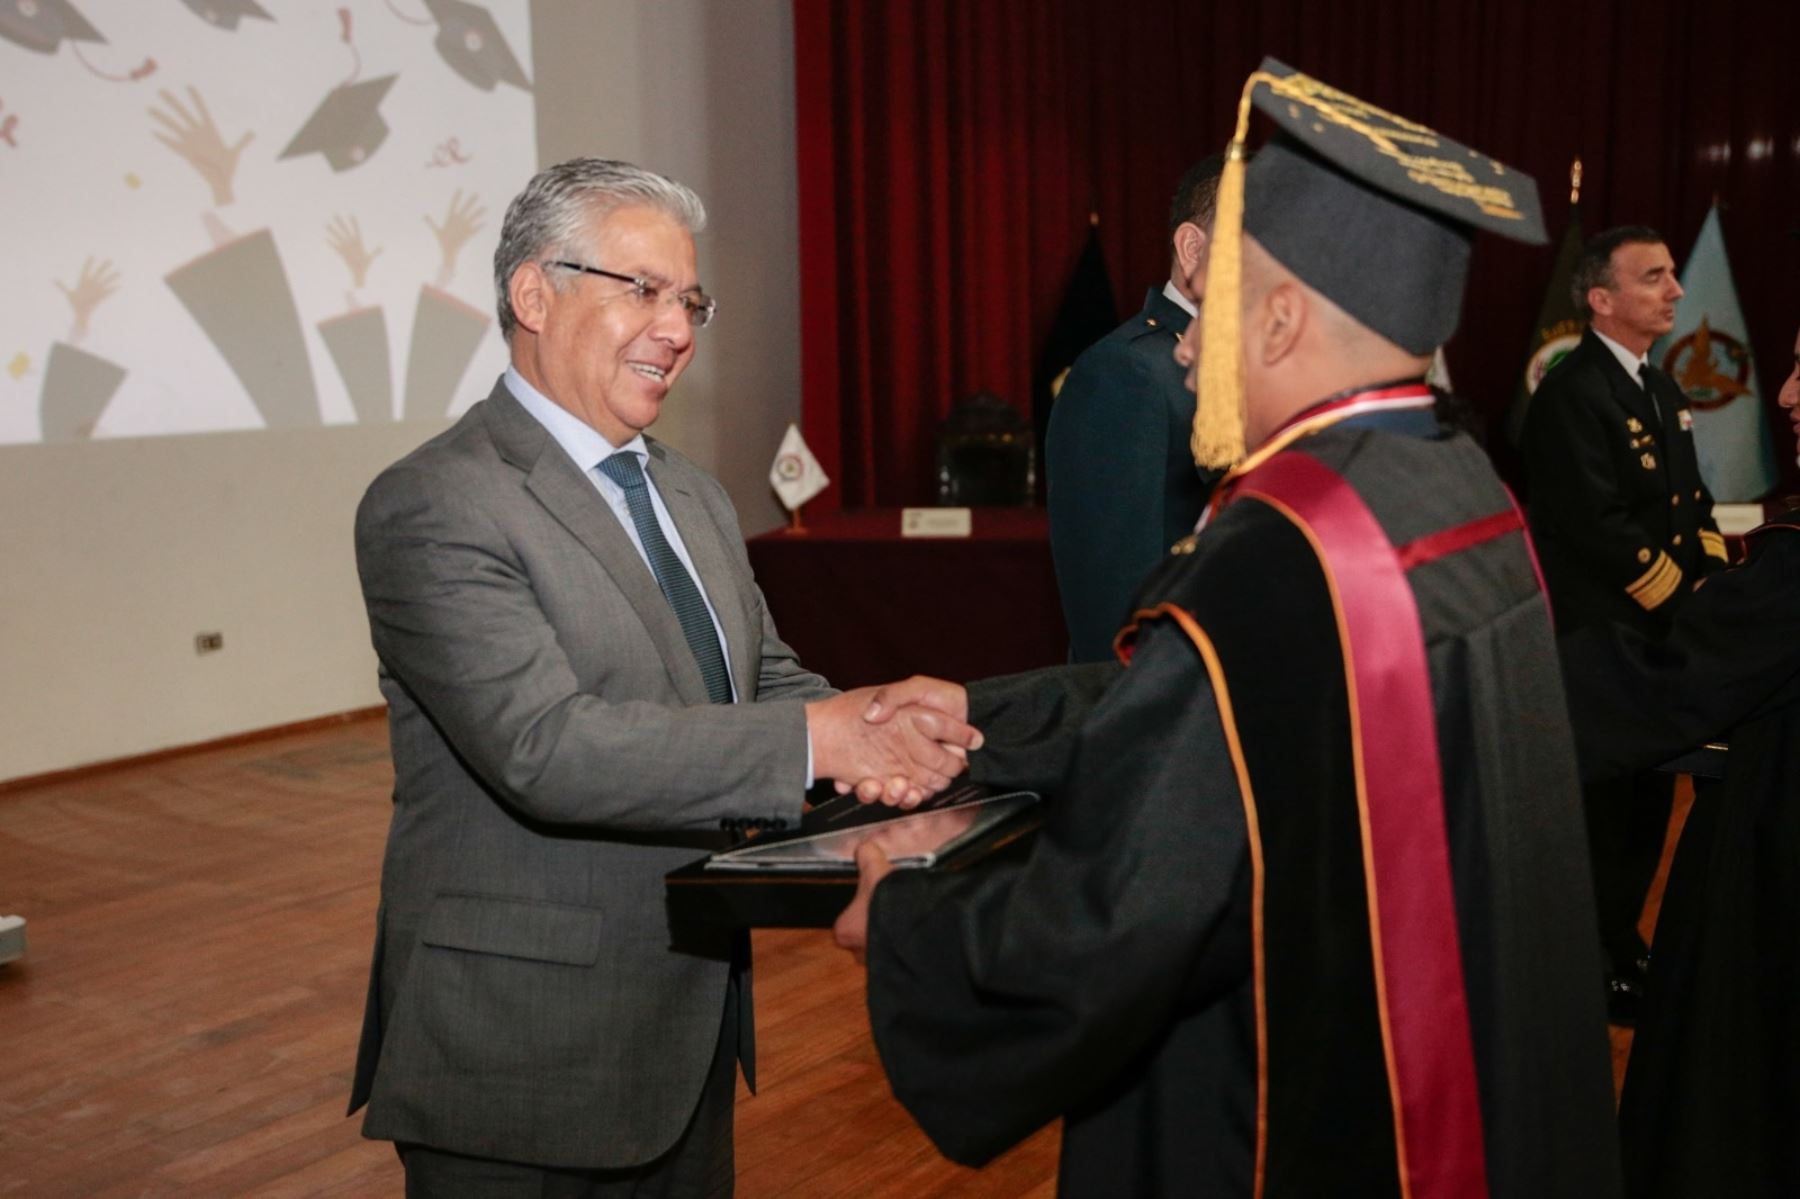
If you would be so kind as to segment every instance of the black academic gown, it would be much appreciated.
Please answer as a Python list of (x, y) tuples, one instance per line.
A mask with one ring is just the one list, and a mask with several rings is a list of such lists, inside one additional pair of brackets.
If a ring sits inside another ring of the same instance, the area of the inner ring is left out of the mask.
[(1755, 1198), (1800, 1194), (1800, 1039), (1792, 1007), (1800, 989), (1800, 673), (1800, 515), (1751, 534), (1748, 563), (1714, 576), (1688, 600), (1666, 642), (1592, 630), (1565, 642), (1571, 708), (1584, 775), (1599, 778), (1636, 768), (1716, 737), (1731, 743), (1725, 779), (1699, 787), (1672, 864), (1657, 923), (1649, 994), (1633, 1043), (1620, 1112), (1628, 1195), (1649, 1199), (1725, 1194)]
[[(971, 685), (971, 713), (992, 747), (973, 756), (975, 777), (1051, 789), (1048, 823), (1023, 862), (959, 875), (894, 874), (875, 891), (869, 934), (869, 1001), (875, 1038), (896, 1094), (948, 1157), (978, 1165), (1063, 1114), (1063, 1195), (1252, 1195), (1279, 1195), (1396, 1194), (1394, 1120), (1377, 1016), (1345, 670), (1325, 576), (1307, 539), (1272, 506), (1243, 499), (1222, 508), (1185, 554), (1172, 557), (1145, 586), (1142, 619), (1128, 669), (1070, 668)], [(1411, 571), (1435, 703), (1455, 910), (1490, 1194), (1612, 1196), (1618, 1188), (1610, 1086), (1573, 762), (1544, 602), (1517, 532)], [(1296, 444), (1350, 481), (1396, 544), (1508, 508), (1482, 454), (1468, 439), (1338, 426)], [(1250, 837), (1244, 778), (1262, 823)], [(1208, 636), (1216, 659), (1210, 666), (1189, 626)]]

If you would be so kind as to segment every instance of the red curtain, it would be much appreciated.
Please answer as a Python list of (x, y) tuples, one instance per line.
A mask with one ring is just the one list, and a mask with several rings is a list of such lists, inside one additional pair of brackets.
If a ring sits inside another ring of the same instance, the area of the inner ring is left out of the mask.
[[(837, 484), (822, 500), (850, 507), (930, 502), (934, 430), (953, 402), (982, 388), (1029, 412), (1031, 370), (1095, 211), (1121, 308), (1134, 312), (1145, 290), (1167, 279), (1167, 198), (1183, 168), (1225, 143), (1243, 79), (1267, 53), (1537, 176), (1553, 243), (1538, 249), (1487, 239), (1478, 246), (1461, 330), (1446, 351), (1455, 386), (1495, 424), (1512, 393), (1568, 208), (1568, 163), (1584, 159), (1583, 227), (1643, 222), (1660, 228), (1682, 262), (1714, 197), (1724, 205), (1725, 232), (1768, 404), (1791, 366), (1800, 290), (1800, 106), (1794, 99), (1800, 6), (1789, 0), (1614, 0), (1592, 4), (1416, 0), (1275, 0), (1243, 5), (1171, 0), (794, 0), (802, 299), (803, 433)], [(1792, 469), (1792, 435), (1772, 416), (1780, 458)], [(1489, 441), (1504, 472), (1513, 466), (1498, 436)]]

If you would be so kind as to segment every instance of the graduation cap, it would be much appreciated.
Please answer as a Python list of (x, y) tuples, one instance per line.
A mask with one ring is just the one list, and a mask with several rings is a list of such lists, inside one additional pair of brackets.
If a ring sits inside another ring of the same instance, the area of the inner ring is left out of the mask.
[(377, 108), (398, 75), (389, 75), (365, 81), (341, 85), (329, 93), (278, 157), (284, 159), (315, 152), (322, 153), (334, 170), (340, 172), (362, 163), (383, 143), (389, 129)]
[(27, 49), (46, 54), (54, 53), (62, 40), (105, 43), (106, 39), (66, 0), (35, 0), (31, 3), (0, 3), (0, 36)]
[(254, 0), (181, 0), (187, 7), (209, 23), (227, 30), (235, 30), (242, 18), (249, 17), (273, 21), (273, 17)]
[(465, 0), (426, 0), (426, 6), (440, 26), (434, 45), (450, 67), (469, 82), (484, 91), (492, 91), (499, 80), (529, 91), (532, 85), (509, 47), (490, 13), (486, 9)]
[[(1420, 125), (1355, 98), (1270, 58), (1247, 81), (1221, 187), (1208, 273), (1194, 453), (1203, 466), (1227, 466), (1244, 456), (1239, 343), (1242, 229), (1282, 265), (1361, 324), (1414, 355), (1426, 356), (1449, 338), (1458, 324), (1473, 235), (1479, 229), (1535, 245), (1548, 241), (1534, 179)], [(1273, 119), (1277, 132), (1245, 169), (1246, 138), (1251, 107)]]

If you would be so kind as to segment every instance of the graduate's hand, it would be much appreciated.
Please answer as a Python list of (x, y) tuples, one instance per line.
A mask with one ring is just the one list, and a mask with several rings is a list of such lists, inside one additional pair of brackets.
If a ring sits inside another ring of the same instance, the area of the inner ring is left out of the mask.
[(878, 844), (871, 840), (860, 844), (855, 855), (860, 877), (855, 896), (836, 921), (833, 930), (836, 943), (853, 954), (859, 964), (866, 964), (867, 928), (871, 899), (875, 888), (893, 869), (886, 854)]

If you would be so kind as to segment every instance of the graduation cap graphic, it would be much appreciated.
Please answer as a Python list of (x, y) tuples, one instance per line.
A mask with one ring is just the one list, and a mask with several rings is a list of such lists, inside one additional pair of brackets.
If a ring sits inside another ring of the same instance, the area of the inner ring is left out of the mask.
[(29, 50), (47, 54), (54, 53), (63, 40), (92, 42), (104, 44), (107, 40), (66, 0), (0, 0), (0, 36)]
[(367, 160), (384, 141), (389, 130), (379, 111), (379, 105), (398, 76), (392, 74), (369, 80), (337, 86), (329, 93), (278, 157), (283, 160), (315, 152), (322, 153), (335, 172), (342, 172)]
[(209, 23), (227, 30), (236, 30), (240, 20), (246, 17), (274, 21), (273, 17), (254, 0), (181, 0), (189, 9)]
[(498, 82), (506, 82), (529, 92), (531, 83), (509, 47), (490, 13), (481, 6), (461, 0), (426, 0), (426, 6), (440, 26), (434, 44), (448, 65), (467, 81), (484, 91), (492, 91)]

